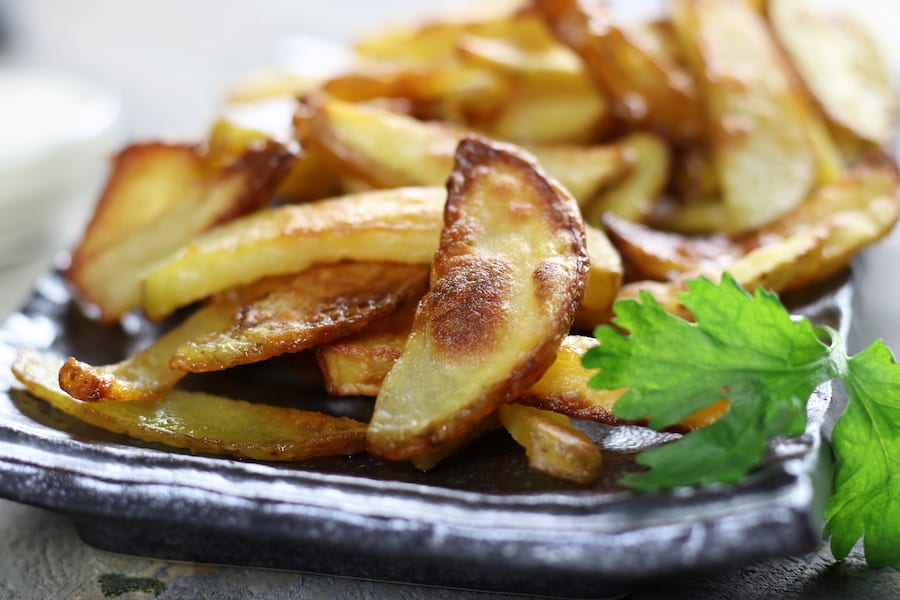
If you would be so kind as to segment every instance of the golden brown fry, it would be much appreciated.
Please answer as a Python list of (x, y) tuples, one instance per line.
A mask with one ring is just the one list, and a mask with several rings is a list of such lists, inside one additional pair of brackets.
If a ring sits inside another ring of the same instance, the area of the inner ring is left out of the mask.
[(583, 296), (588, 263), (582, 223), (574, 198), (545, 179), (536, 164), (512, 149), (474, 138), (461, 141), (456, 166), (448, 184), (449, 194), (439, 249), (432, 264), (432, 285), (416, 312), (413, 328), (403, 352), (382, 385), (368, 430), (369, 451), (394, 459), (405, 458), (459, 437), (504, 403), (526, 390), (549, 366)]
[[(888, 67), (874, 40), (849, 13), (834, 14), (835, 7), (824, 3), (805, 0), (769, 0), (768, 13), (773, 31), (812, 95), (836, 129), (837, 138), (846, 140), (849, 135), (859, 145), (866, 147), (886, 148), (895, 137), (898, 117), (897, 95), (892, 85)], [(854, 157), (858, 150), (851, 148), (849, 154)]]
[(161, 318), (177, 308), (215, 293), (271, 275), (296, 273), (316, 264), (337, 262), (342, 260), (383, 261), (423, 264), (429, 263), (437, 246), (446, 192), (440, 188), (405, 188), (370, 192), (312, 203), (267, 209), (226, 224), (196, 238), (161, 262), (146, 278), (144, 288), (144, 306), (149, 318)]
[(60, 410), (91, 425), (138, 439), (209, 454), (226, 455), (255, 460), (278, 461), (299, 461), (319, 456), (357, 454), (365, 449), (365, 424), (345, 417), (334, 417), (318, 413), (251, 403), (198, 392), (170, 390), (154, 401), (112, 402), (81, 402), (65, 394), (57, 385), (57, 375), (63, 359), (50, 354), (27, 349), (19, 354), (13, 366), (13, 373), (29, 392)]
[[(271, 141), (290, 147), (296, 146), (295, 133), (292, 122), (299, 103), (295, 98), (271, 99), (226, 106), (213, 124), (208, 135), (208, 154), (216, 164), (225, 164), (237, 158), (249, 149)], [(275, 197), (299, 202), (320, 199), (336, 195), (339, 189), (339, 175), (328, 168), (321, 152), (304, 146), (276, 191)]]
[(669, 178), (671, 155), (671, 151), (661, 138), (649, 133), (637, 132), (626, 136), (617, 142), (634, 168), (625, 177), (618, 180), (610, 187), (601, 191), (583, 210), (586, 222), (600, 227), (604, 214), (611, 213), (632, 221), (644, 221), (649, 217)]
[(657, 230), (644, 225), (623, 220), (612, 214), (607, 214), (604, 219), (607, 233), (627, 264), (630, 276), (636, 279), (667, 280), (676, 278), (680, 275), (715, 272), (746, 252), (748, 248), (723, 234), (712, 234), (700, 236), (689, 236)]
[(168, 361), (180, 345), (198, 335), (224, 327), (229, 323), (233, 312), (239, 307), (241, 303), (224, 301), (211, 303), (199, 309), (183, 322), (142, 350), (115, 364), (94, 367), (70, 356), (59, 371), (59, 384), (62, 389), (76, 399), (84, 401), (114, 402), (138, 400), (153, 400), (172, 387), (186, 374), (182, 371), (168, 367)]
[(625, 390), (599, 390), (588, 387), (587, 383), (593, 373), (581, 365), (581, 358), (587, 350), (597, 345), (596, 338), (585, 336), (569, 335), (563, 340), (554, 362), (537, 382), (517, 399), (519, 403), (581, 419), (613, 424), (621, 423), (612, 413), (613, 406)]
[(135, 144), (120, 152), (114, 160), (112, 173), (82, 240), (75, 249), (67, 276), (78, 289), (83, 298), (99, 307), (101, 320), (112, 321), (140, 305), (141, 280), (155, 263), (202, 231), (256, 209), (270, 201), (277, 187), (288, 172), (294, 158), (283, 146), (270, 142), (248, 150), (224, 166), (213, 165), (202, 149), (196, 146), (157, 143)]
[(377, 396), (384, 378), (402, 352), (406, 340), (411, 330), (416, 307), (420, 297), (407, 302), (391, 315), (377, 321), (359, 333), (337, 341), (321, 345), (316, 350), (317, 361), (324, 378), (325, 387), (329, 394), (335, 396)]
[(591, 330), (599, 324), (607, 321), (614, 301), (623, 282), (624, 270), (621, 256), (602, 230), (585, 224), (587, 248), (590, 259), (590, 265), (584, 298), (576, 313), (574, 327), (584, 330)]
[(513, 438), (525, 449), (530, 467), (535, 470), (555, 477), (583, 485), (591, 483), (599, 476), (602, 466), (602, 460), (600, 452), (587, 435), (577, 430), (565, 416), (552, 412), (517, 404), (508, 404), (500, 407), (499, 414), (501, 422)]
[(809, 108), (801, 92), (794, 83), (789, 68), (772, 39), (762, 18), (742, 2), (711, 0), (674, 0), (671, 4), (672, 18), (694, 75), (700, 83), (706, 105), (707, 127), (725, 209), (726, 233), (738, 233), (762, 227), (795, 208), (806, 196), (816, 181), (818, 156), (809, 132)]
[[(318, 97), (310, 99), (295, 121), (305, 146), (323, 152), (336, 170), (362, 180), (371, 187), (382, 188), (416, 185), (443, 185), (452, 168), (453, 154), (460, 139), (469, 133), (462, 128), (444, 123), (425, 123), (378, 106), (354, 104), (329, 98)], [(585, 146), (563, 145), (541, 145), (528, 147), (548, 174), (558, 180), (582, 205), (586, 205), (611, 184), (625, 177), (643, 156), (643, 146), (635, 150), (633, 146), (639, 142), (627, 138), (620, 144)]]
[(701, 140), (704, 128), (702, 106), (693, 76), (680, 64), (682, 58), (669, 53), (677, 46), (660, 37), (667, 31), (659, 27), (629, 28), (615, 22), (603, 3), (596, 0), (534, 0), (533, 5), (561, 41), (571, 47), (583, 58), (595, 81), (611, 102), (616, 116), (633, 127), (648, 129), (680, 145), (691, 145)]
[(262, 298), (233, 310), (226, 321), (189, 338), (171, 355), (169, 366), (180, 371), (201, 372), (219, 370), (260, 361), (282, 354), (297, 352), (359, 331), (375, 320), (395, 311), (400, 304), (412, 297), (420, 297), (427, 287), (428, 269), (426, 265), (407, 265), (395, 263), (362, 263), (344, 262), (313, 267), (295, 276)]
[(900, 216), (900, 173), (896, 162), (888, 156), (877, 154), (850, 170), (840, 181), (817, 188), (798, 208), (759, 234), (760, 242), (764, 244), (768, 235), (792, 235), (796, 232), (818, 229), (824, 231), (818, 264), (800, 263), (793, 278), (777, 291), (784, 292), (797, 290), (828, 277), (846, 268), (860, 251), (881, 239), (891, 231)]

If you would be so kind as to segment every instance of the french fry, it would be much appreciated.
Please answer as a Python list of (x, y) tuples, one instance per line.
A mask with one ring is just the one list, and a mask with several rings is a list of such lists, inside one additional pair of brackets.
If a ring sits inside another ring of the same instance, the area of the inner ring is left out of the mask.
[(282, 354), (297, 352), (361, 330), (373, 321), (394, 311), (408, 298), (422, 296), (427, 286), (428, 268), (424, 265), (408, 265), (393, 263), (344, 263), (321, 265), (303, 271), (261, 298), (232, 311), (227, 321), (189, 338), (170, 355), (169, 366), (180, 371), (207, 372), (260, 361)]
[[(355, 104), (319, 97), (310, 100), (295, 122), (305, 144), (324, 153), (335, 169), (361, 179), (374, 188), (409, 186), (443, 185), (452, 168), (454, 153), (459, 140), (469, 133), (460, 127), (443, 123), (426, 123), (378, 106)], [(620, 144), (585, 146), (563, 145), (540, 145), (527, 147), (547, 172), (569, 190), (581, 205), (587, 205), (606, 187), (627, 175), (644, 155), (642, 145), (636, 153), (633, 147), (638, 141), (625, 140)]]
[(852, 157), (875, 148), (888, 148), (895, 135), (898, 118), (898, 103), (887, 65), (874, 40), (849, 13), (835, 14), (834, 7), (806, 0), (769, 0), (768, 15), (776, 36), (814, 98), (830, 121), (846, 153)]
[(149, 273), (144, 282), (144, 308), (150, 318), (158, 319), (180, 307), (218, 292), (268, 276), (296, 273), (316, 264), (346, 260), (398, 262), (414, 264), (429, 264), (437, 244), (446, 193), (442, 188), (404, 188), (370, 192), (318, 202), (267, 209), (228, 223), (200, 236), (176, 251)]
[(200, 308), (180, 324), (142, 350), (115, 364), (99, 366), (92, 366), (70, 356), (59, 371), (59, 385), (66, 393), (79, 400), (89, 402), (150, 401), (159, 397), (162, 393), (171, 388), (186, 374), (183, 370), (172, 369), (167, 364), (178, 347), (190, 339), (225, 326), (230, 322), (232, 314), (242, 305), (238, 301), (219, 301)]
[[(734, 239), (718, 234), (688, 237), (678, 234), (658, 231), (608, 215), (605, 220), (609, 234), (636, 277), (661, 280), (704, 274), (715, 275), (724, 270), (741, 269), (746, 275), (736, 278), (742, 285), (754, 287), (765, 281), (765, 287), (778, 293), (793, 291), (824, 279), (847, 267), (854, 256), (865, 247), (878, 241), (892, 229), (900, 214), (900, 179), (896, 163), (888, 157), (876, 154), (849, 171), (835, 183), (818, 187), (796, 209), (760, 230)], [(761, 280), (760, 266), (770, 261), (762, 257), (788, 256), (808, 242), (816, 246), (815, 252), (796, 254), (794, 264), (786, 263)], [(810, 230), (815, 232), (807, 242), (800, 241)]]
[(513, 438), (525, 449), (530, 467), (536, 471), (583, 485), (593, 482), (599, 475), (602, 465), (602, 460), (600, 452), (587, 435), (577, 430), (565, 416), (553, 412), (516, 404), (508, 404), (500, 407), (499, 414), (501, 422)]
[(583, 296), (588, 263), (582, 222), (575, 202), (567, 192), (547, 181), (534, 163), (513, 150), (473, 138), (461, 141), (455, 169), (448, 183), (449, 191), (440, 245), (432, 265), (432, 287), (419, 306), (403, 352), (383, 382), (367, 434), (369, 451), (393, 459), (406, 458), (459, 437), (503, 404), (527, 389), (549, 366)]
[(586, 222), (599, 227), (604, 214), (611, 213), (632, 221), (643, 221), (648, 219), (669, 178), (671, 158), (671, 151), (660, 137), (647, 133), (640, 132), (627, 135), (618, 143), (634, 167), (629, 174), (598, 194), (583, 210)]
[(587, 248), (590, 259), (590, 267), (583, 300), (576, 313), (573, 325), (576, 329), (591, 330), (599, 324), (607, 321), (614, 301), (623, 282), (624, 272), (622, 258), (603, 230), (585, 224), (585, 229)]
[(57, 376), (63, 361), (55, 355), (26, 349), (18, 355), (13, 366), (13, 373), (29, 392), (60, 410), (96, 427), (142, 440), (214, 455), (225, 455), (254, 460), (277, 461), (299, 461), (319, 456), (357, 454), (365, 449), (365, 424), (345, 417), (335, 417), (308, 411), (252, 403), (199, 392), (170, 390), (154, 401), (108, 402), (82, 402), (67, 395), (58, 387)]
[(691, 145), (701, 140), (704, 129), (702, 105), (695, 81), (678, 57), (666, 52), (677, 45), (657, 38), (667, 32), (660, 27), (627, 28), (615, 23), (604, 4), (595, 0), (534, 0), (533, 5), (561, 41), (571, 47), (583, 58), (595, 81), (612, 103), (615, 115), (633, 127), (650, 130), (680, 145)]
[(734, 1), (702, 0), (677, 0), (671, 3), (673, 22), (682, 42), (691, 70), (700, 84), (706, 107), (707, 125), (725, 210), (724, 226), (727, 233), (739, 233), (762, 227), (789, 212), (803, 200), (816, 182), (817, 156), (808, 128), (808, 106), (793, 81), (789, 68), (772, 39), (762, 18), (744, 3)]
[(401, 354), (407, 338), (411, 330), (416, 307), (420, 298), (409, 301), (392, 314), (375, 322), (361, 332), (343, 339), (321, 345), (316, 350), (317, 360), (324, 379), (325, 388), (331, 396), (377, 396), (384, 378)]
[(714, 234), (690, 236), (654, 229), (645, 225), (626, 221), (610, 213), (604, 216), (604, 225), (616, 249), (621, 253), (623, 260), (628, 266), (631, 277), (635, 279), (665, 280), (674, 279), (683, 274), (707, 273), (717, 271), (746, 252), (749, 246), (722, 234)]
[(141, 281), (157, 262), (201, 232), (240, 215), (250, 212), (268, 203), (292, 164), (293, 155), (279, 144), (267, 143), (247, 151), (224, 166), (211, 165), (203, 148), (189, 145), (150, 143), (129, 146), (114, 158), (112, 173), (82, 240), (75, 248), (67, 275), (83, 298), (99, 307), (101, 320), (111, 322), (141, 305)]

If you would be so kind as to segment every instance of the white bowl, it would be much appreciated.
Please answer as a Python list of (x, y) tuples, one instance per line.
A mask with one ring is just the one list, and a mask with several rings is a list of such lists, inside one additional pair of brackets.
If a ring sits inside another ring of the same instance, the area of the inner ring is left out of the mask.
[(109, 154), (121, 141), (121, 101), (117, 95), (72, 74), (31, 67), (2, 67), (0, 71), (0, 152), (0, 268), (50, 255), (70, 245), (77, 237), (89, 214), (107, 168)]

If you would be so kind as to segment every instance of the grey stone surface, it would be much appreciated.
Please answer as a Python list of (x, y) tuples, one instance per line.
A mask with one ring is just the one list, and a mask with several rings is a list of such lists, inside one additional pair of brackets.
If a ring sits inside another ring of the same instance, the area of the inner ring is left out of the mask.
[[(116, 554), (97, 550), (81, 542), (68, 518), (44, 510), (0, 500), (0, 600), (31, 600), (57, 598), (77, 598), (81, 600), (105, 600), (113, 595), (102, 584), (114, 575), (148, 591), (131, 591), (115, 597), (124, 600), (178, 600), (182, 599), (239, 600), (256, 598), (274, 600), (391, 599), (444, 600), (511, 600), (522, 596), (494, 594), (269, 570), (170, 562)], [(643, 582), (628, 596), (634, 600), (676, 600), (726, 598), (737, 600), (754, 600), (768, 598), (837, 600), (900, 598), (900, 571), (868, 569), (858, 547), (845, 561), (834, 561), (826, 545), (810, 555), (758, 562), (741, 568), (695, 576), (672, 577)]]

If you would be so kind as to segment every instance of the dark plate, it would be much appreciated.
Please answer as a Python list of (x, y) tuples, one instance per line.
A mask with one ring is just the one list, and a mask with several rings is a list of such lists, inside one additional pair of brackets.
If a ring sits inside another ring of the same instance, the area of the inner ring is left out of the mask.
[[(103, 549), (160, 558), (281, 568), (360, 577), (534, 594), (599, 597), (623, 593), (636, 581), (667, 574), (695, 572), (813, 550), (821, 540), (821, 512), (831, 481), (830, 453), (820, 434), (832, 400), (831, 388), (823, 385), (810, 400), (807, 433), (773, 442), (763, 466), (738, 484), (641, 495), (617, 487), (619, 475), (635, 468), (634, 453), (668, 438), (644, 428), (582, 424), (603, 450), (605, 475), (590, 488), (577, 488), (530, 471), (521, 452), (502, 431), (488, 436), (464, 453), (429, 473), (368, 456), (322, 459), (299, 464), (275, 465), (199, 456), (114, 435), (80, 423), (21, 392), (13, 383), (8, 371), (17, 346), (46, 347), (93, 362), (116, 361), (155, 333), (154, 327), (138, 319), (113, 327), (100, 326), (84, 316), (56, 275), (43, 278), (27, 305), (0, 328), (0, 496), (71, 514), (84, 541)], [(267, 402), (326, 409), (330, 412), (364, 417), (371, 411), (371, 399), (329, 400), (297, 374), (303, 360), (292, 363), (274, 362), (225, 374), (192, 376), (184, 384)], [(847, 331), (851, 289), (846, 275), (788, 303), (822, 323)]]

